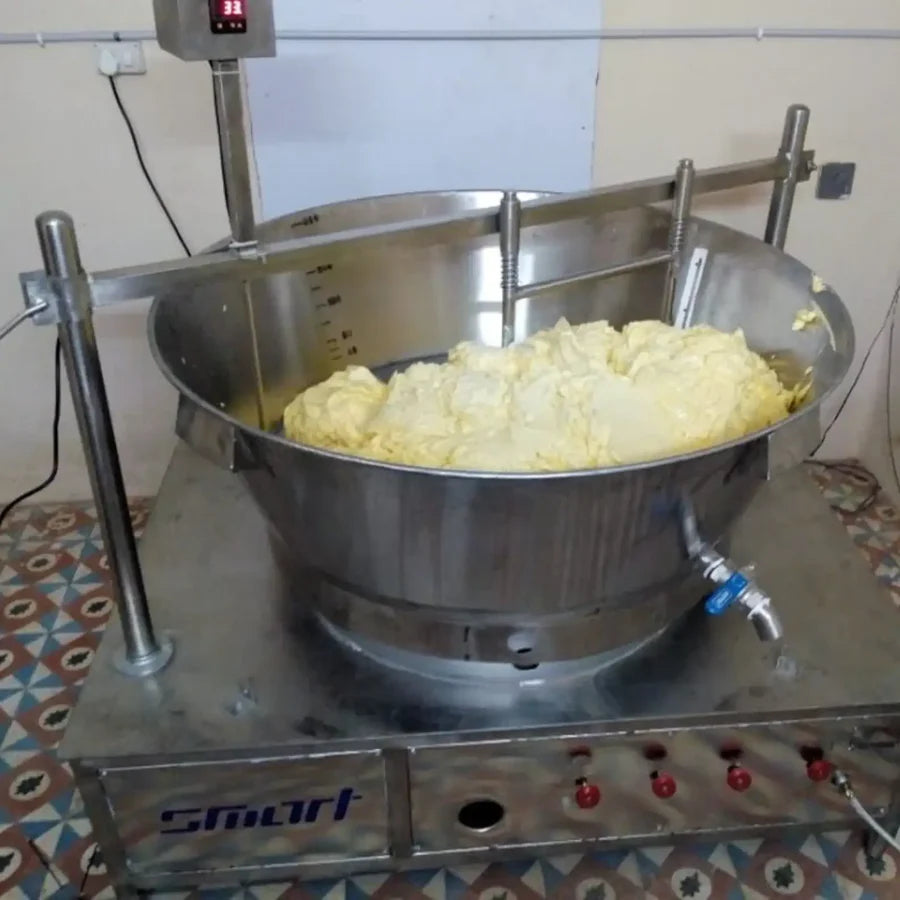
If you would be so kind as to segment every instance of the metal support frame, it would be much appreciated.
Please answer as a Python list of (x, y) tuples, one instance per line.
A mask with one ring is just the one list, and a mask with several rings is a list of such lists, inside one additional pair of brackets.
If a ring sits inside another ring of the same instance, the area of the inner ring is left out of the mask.
[(513, 342), (515, 333), (515, 304), (521, 298), (538, 296), (570, 285), (594, 281), (629, 273), (664, 263), (669, 264), (661, 318), (672, 324), (674, 316), (674, 294), (683, 256), (684, 238), (691, 205), (695, 172), (692, 159), (682, 159), (676, 169), (673, 185), (673, 207), (668, 250), (651, 254), (621, 263), (521, 286), (518, 282), (520, 235), (522, 224), (522, 206), (515, 192), (505, 192), (498, 211), (498, 228), (500, 240), (502, 309), (502, 345), (507, 346)]
[(90, 289), (81, 265), (73, 221), (66, 213), (48, 211), (37, 218), (37, 231), (47, 275), (57, 281), (60, 320), (58, 330), (77, 419), (105, 546), (113, 578), (114, 592), (124, 637), (124, 654), (115, 662), (121, 670), (130, 674), (146, 675), (160, 670), (172, 657), (173, 645), (168, 638), (158, 638), (153, 629), (135, 543), (93, 325)]
[[(810, 177), (813, 153), (802, 149), (809, 109), (793, 105), (788, 111), (780, 153), (773, 158), (694, 172), (691, 160), (682, 160), (674, 177), (669, 176), (521, 203), (514, 192), (506, 192), (498, 209), (358, 229), (259, 246), (255, 240), (249, 153), (244, 125), (244, 107), (237, 60), (212, 61), (215, 100), (227, 207), (233, 235), (229, 247), (195, 257), (86, 275), (81, 266), (73, 220), (63, 212), (47, 212), (38, 217), (37, 224), (45, 271), (20, 275), (28, 314), (36, 323), (57, 323), (94, 495), (111, 566), (125, 646), (119, 667), (128, 674), (148, 675), (162, 668), (172, 656), (172, 642), (154, 633), (142, 578), (92, 322), (93, 307), (150, 296), (179, 287), (188, 289), (219, 280), (243, 280), (295, 270), (326, 248), (332, 258), (399, 244), (414, 249), (448, 241), (474, 239), (499, 233), (501, 240), (504, 345), (515, 338), (515, 301), (577, 283), (609, 277), (664, 263), (670, 264), (669, 286), (674, 285), (692, 195), (776, 180), (766, 240), (782, 246), (796, 183)], [(669, 249), (630, 261), (523, 286), (518, 284), (518, 260), (521, 229), (616, 211), (667, 200), (674, 200)], [(247, 296), (252, 327), (252, 302)]]
[[(211, 60), (215, 112), (225, 200), (231, 231), (230, 249), (240, 256), (253, 255), (257, 246), (252, 184), (250, 148), (248, 144), (243, 89), (240, 74), (240, 64), (238, 59)], [(266, 422), (262, 373), (252, 289), (248, 281), (243, 281), (243, 301), (246, 313), (253, 358), (256, 408), (258, 426), (264, 428)]]
[(784, 248), (797, 182), (808, 180), (815, 168), (814, 164), (804, 151), (804, 145), (810, 114), (809, 108), (801, 104), (793, 104), (787, 110), (778, 158), (786, 164), (786, 174), (775, 180), (764, 236), (764, 241), (780, 249)]
[[(103, 306), (133, 299), (145, 298), (176, 289), (189, 289), (224, 280), (241, 280), (294, 271), (311, 261), (320, 262), (324, 251), (332, 262), (352, 258), (360, 253), (398, 246), (414, 250), (448, 242), (473, 240), (499, 234), (498, 207), (459, 214), (367, 227), (258, 245), (253, 252), (242, 254), (226, 248), (197, 256), (91, 273), (90, 286), (93, 306)], [(674, 176), (667, 176), (570, 194), (546, 197), (521, 203), (521, 228), (529, 228), (672, 200), (675, 190)], [(786, 177), (789, 167), (785, 158), (775, 157), (695, 172), (693, 188), (696, 195), (763, 183)], [(56, 322), (54, 293), (44, 272), (29, 272), (19, 276), (29, 308), (47, 302), (49, 309), (35, 316), (35, 323)], [(813, 151), (803, 151), (798, 180), (808, 180)]]
[(250, 155), (245, 124), (243, 90), (241, 82), (239, 61), (235, 59), (212, 60), (213, 90), (226, 207), (231, 228), (232, 246), (238, 249), (255, 246), (255, 226), (252, 193)]

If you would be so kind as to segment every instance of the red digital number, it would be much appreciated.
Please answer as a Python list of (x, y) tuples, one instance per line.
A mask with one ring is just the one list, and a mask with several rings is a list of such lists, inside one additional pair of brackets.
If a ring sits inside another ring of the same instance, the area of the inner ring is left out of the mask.
[(245, 17), (245, 11), (244, 0), (219, 0), (218, 5), (218, 15), (223, 18), (228, 19), (240, 19)]
[(210, 7), (210, 25), (214, 34), (244, 34), (247, 30), (247, 0), (209, 0)]

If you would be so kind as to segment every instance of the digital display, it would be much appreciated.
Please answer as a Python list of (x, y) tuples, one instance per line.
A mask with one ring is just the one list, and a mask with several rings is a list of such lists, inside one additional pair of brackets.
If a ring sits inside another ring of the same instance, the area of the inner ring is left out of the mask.
[(212, 32), (217, 33), (244, 33), (247, 29), (247, 0), (210, 0), (210, 17)]

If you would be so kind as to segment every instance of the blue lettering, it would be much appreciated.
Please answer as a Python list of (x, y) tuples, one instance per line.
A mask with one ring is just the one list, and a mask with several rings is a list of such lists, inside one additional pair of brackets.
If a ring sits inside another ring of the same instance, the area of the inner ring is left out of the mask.
[(328, 814), (321, 812), (332, 803), (334, 808), (330, 817), (335, 823), (346, 819), (352, 802), (363, 798), (351, 788), (347, 787), (340, 790), (336, 797), (289, 800), (262, 806), (242, 804), (213, 806), (202, 808), (186, 808), (162, 810), (160, 814), (160, 823), (171, 827), (160, 828), (160, 834), (185, 834), (206, 831), (245, 829), (260, 827), (278, 827), (303, 823), (315, 823)]
[(305, 800), (297, 800), (293, 801), (286, 801), (281, 803), (281, 806), (285, 806), (290, 808), (288, 824), (295, 824), (302, 821), (303, 812), (305, 803)]
[(240, 820), (240, 813), (247, 809), (246, 805), (235, 805), (231, 806), (216, 806), (208, 808), (203, 827), (205, 831), (213, 831), (218, 827), (219, 813), (225, 813), (224, 824), (221, 826), (226, 830), (233, 830), (237, 828)]
[(341, 821), (346, 818), (350, 804), (352, 800), (358, 800), (362, 799), (361, 795), (355, 793), (352, 788), (345, 788), (340, 791), (337, 799), (334, 817), (334, 821)]
[(242, 824), (242, 828), (251, 828), (256, 826), (259, 816), (259, 812), (253, 808), (247, 810), (244, 816)]
[(328, 803), (334, 802), (333, 798), (326, 798), (324, 799), (314, 799), (309, 801), (305, 818), (306, 822), (312, 823), (317, 820), (321, 807)]
[[(204, 812), (199, 808), (190, 808), (188, 809), (182, 809), (164, 810), (161, 815), (161, 821), (164, 823), (170, 823), (176, 821), (176, 817), (194, 815)], [(201, 823), (199, 819), (190, 819), (181, 827), (162, 829), (160, 833), (165, 834), (174, 834), (189, 833), (199, 831)]]
[(262, 813), (260, 825), (264, 827), (280, 826), (284, 824), (284, 823), (276, 819), (277, 809), (274, 805), (264, 807)]

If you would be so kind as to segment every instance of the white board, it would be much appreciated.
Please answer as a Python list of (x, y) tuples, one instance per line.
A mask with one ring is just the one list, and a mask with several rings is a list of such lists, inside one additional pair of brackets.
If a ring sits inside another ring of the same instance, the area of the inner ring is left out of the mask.
[[(593, 41), (517, 42), (302, 42), (281, 40), (276, 59), (247, 61), (247, 78), (253, 137), (264, 219), (326, 202), (375, 194), (434, 189), (500, 188), (574, 190), (591, 186), (599, 44)], [(276, 0), (276, 22), (278, 29), (335, 30), (483, 30), (598, 29), (601, 24), (601, 0), (572, 0), (553, 4), (542, 0), (466, 0), (437, 4), (413, 0)]]

